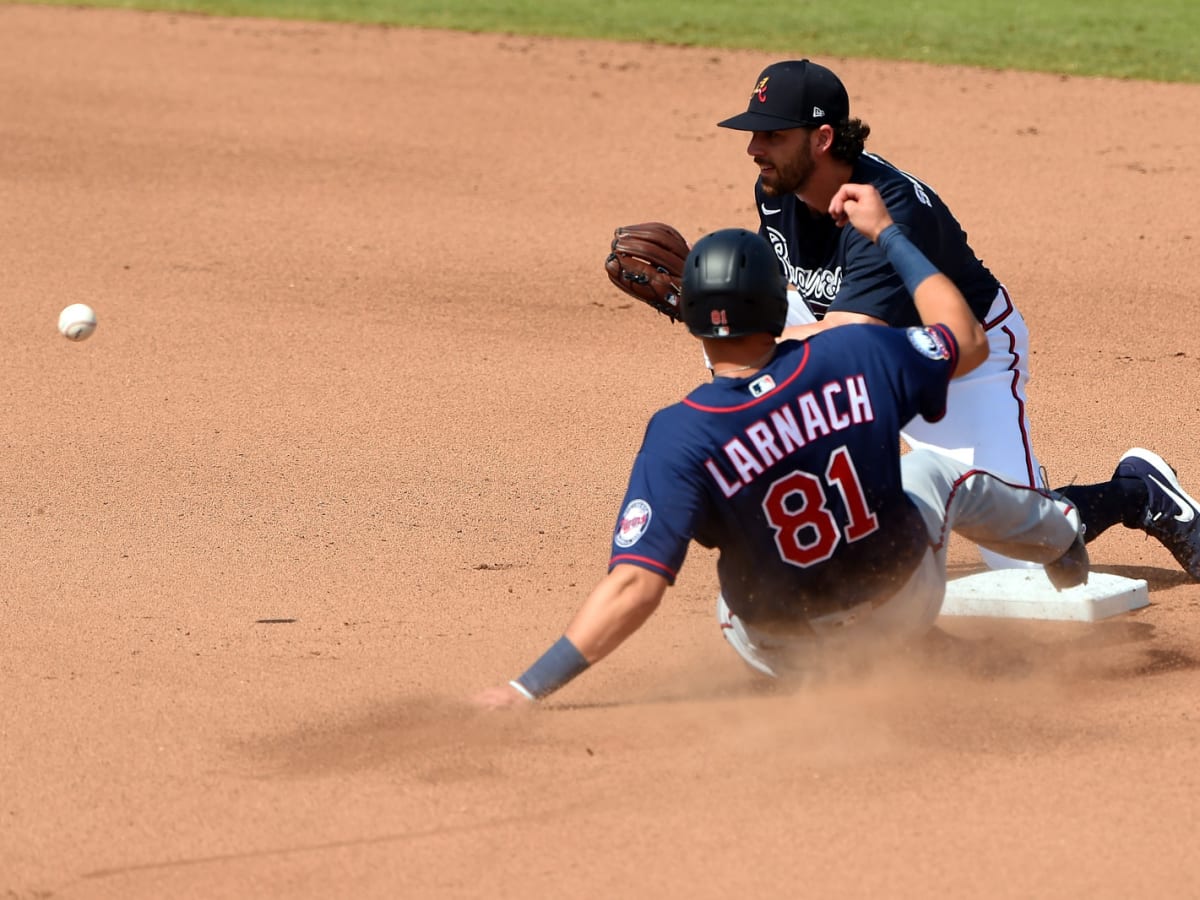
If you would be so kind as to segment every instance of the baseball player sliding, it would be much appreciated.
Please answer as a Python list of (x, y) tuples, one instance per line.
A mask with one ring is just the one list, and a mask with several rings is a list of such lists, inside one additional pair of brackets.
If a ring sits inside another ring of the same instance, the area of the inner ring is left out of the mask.
[(832, 639), (894, 641), (916, 638), (932, 627), (944, 597), (946, 542), (951, 528), (998, 553), (1041, 564), (1059, 589), (1087, 581), (1088, 562), (1077, 516), (1068, 503), (932, 451), (899, 452), (900, 428), (918, 414), (935, 423), (945, 414), (950, 379), (973, 371), (988, 358), (983, 329), (961, 293), (894, 224), (877, 190), (849, 183), (832, 196), (828, 210), (837, 222), (851, 222), (880, 252), (901, 279), (925, 325), (899, 329), (852, 325), (778, 343), (788, 314), (787, 287), (770, 246), (759, 235), (740, 229), (719, 230), (701, 239), (685, 259), (680, 317), (703, 344), (715, 378), (651, 418), (632, 470), (613, 538), (608, 573), (591, 592), (559, 640), (522, 675), (473, 698), (485, 709), (519, 705), (550, 694), (605, 656), (647, 620), (679, 573), (691, 540), (719, 550), (718, 620), (728, 642), (753, 669), (774, 677), (805, 668), (821, 645)]
[[(840, 325), (870, 323), (905, 327), (919, 324), (919, 311), (899, 272), (877, 243), (827, 214), (831, 200), (846, 182), (871, 184), (877, 189), (902, 233), (957, 286), (981, 326), (986, 358), (981, 365), (952, 382), (947, 413), (936, 422), (920, 415), (903, 424), (902, 435), (911, 447), (934, 450), (1025, 485), (1042, 487), (1041, 467), (1030, 443), (1025, 390), (1029, 375), (1029, 337), (1025, 322), (1005, 288), (976, 256), (957, 220), (931, 187), (863, 148), (871, 128), (851, 115), (847, 91), (833, 71), (807, 60), (790, 60), (769, 65), (756, 79), (745, 111), (717, 124), (750, 133), (747, 151), (760, 172), (754, 189), (760, 234), (770, 242), (790, 286), (786, 338), (805, 338)], [(1059, 491), (1077, 507), (1089, 542), (1117, 523), (1141, 529), (1164, 544), (1193, 579), (1200, 579), (1200, 505), (1185, 492), (1173, 469), (1155, 453), (1136, 447), (1121, 457), (1109, 481), (1091, 485), (1072, 485)], [(677, 319), (678, 261), (687, 254), (683, 239), (657, 222), (617, 230), (606, 268), (615, 285)], [(984, 550), (984, 558), (993, 568), (1022, 564)]]

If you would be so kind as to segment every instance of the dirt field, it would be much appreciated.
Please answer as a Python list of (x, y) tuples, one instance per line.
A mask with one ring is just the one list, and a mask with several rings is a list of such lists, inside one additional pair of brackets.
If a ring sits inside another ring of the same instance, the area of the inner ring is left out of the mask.
[[(609, 534), (646, 418), (706, 376), (693, 340), (611, 288), (601, 264), (614, 225), (663, 218), (692, 238), (718, 227), (756, 224), (745, 137), (713, 126), (743, 106), (763, 54), (0, 5), (0, 306), (3, 310), (4, 561), (0, 597), (0, 898), (791, 897), (1194, 897), (1200, 894), (1200, 593), (1160, 545), (1119, 527), (1091, 546), (1096, 569), (1148, 580), (1150, 607), (1094, 626), (947, 622), (965, 659), (897, 659), (864, 676), (806, 691), (764, 693), (718, 635), (712, 558), (697, 550), (658, 616), (614, 655), (531, 714), (475, 715), (463, 699), (518, 672), (558, 634), (607, 561)], [(1200, 230), (1193, 211), (1200, 192), (1200, 88), (822, 58), (842, 75), (876, 150), (937, 186), (1020, 304), (1035, 336), (1031, 406), (1035, 442), (1053, 483), (1102, 480), (1130, 445), (1158, 450), (1200, 491)], [(58, 309), (77, 300), (94, 305), (101, 323), (93, 339), (74, 345), (54, 333)], [(953, 548), (956, 572), (973, 567), (972, 547)]]

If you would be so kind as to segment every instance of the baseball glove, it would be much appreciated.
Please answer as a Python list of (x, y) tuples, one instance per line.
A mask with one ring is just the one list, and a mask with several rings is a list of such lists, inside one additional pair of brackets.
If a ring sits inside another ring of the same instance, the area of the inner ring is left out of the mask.
[(621, 290), (667, 316), (674, 322), (681, 318), (680, 300), (682, 275), (685, 261), (690, 249), (688, 243), (676, 229), (663, 223), (650, 222), (615, 228), (610, 253), (604, 263), (609, 279)]

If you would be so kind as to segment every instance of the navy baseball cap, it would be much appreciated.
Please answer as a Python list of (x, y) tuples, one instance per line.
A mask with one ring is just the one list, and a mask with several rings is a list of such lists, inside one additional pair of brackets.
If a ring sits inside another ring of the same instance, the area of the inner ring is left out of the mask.
[(774, 63), (762, 71), (751, 95), (747, 111), (719, 122), (717, 126), (744, 131), (774, 131), (841, 123), (849, 119), (849, 101), (847, 92), (839, 78), (829, 69), (805, 59)]

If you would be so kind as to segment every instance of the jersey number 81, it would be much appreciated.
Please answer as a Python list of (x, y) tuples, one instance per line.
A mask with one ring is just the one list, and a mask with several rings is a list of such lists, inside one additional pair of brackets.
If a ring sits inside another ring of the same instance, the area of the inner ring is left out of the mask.
[[(824, 481), (809, 472), (796, 471), (782, 477), (769, 487), (762, 504), (766, 517), (774, 532), (775, 543), (782, 559), (793, 565), (805, 568), (830, 559), (843, 538), (849, 543), (863, 539), (879, 529), (878, 517), (868, 509), (857, 471), (846, 447), (842, 445), (831, 454), (826, 467)], [(827, 484), (833, 484), (840, 493), (848, 521), (843, 530), (827, 505)]]

